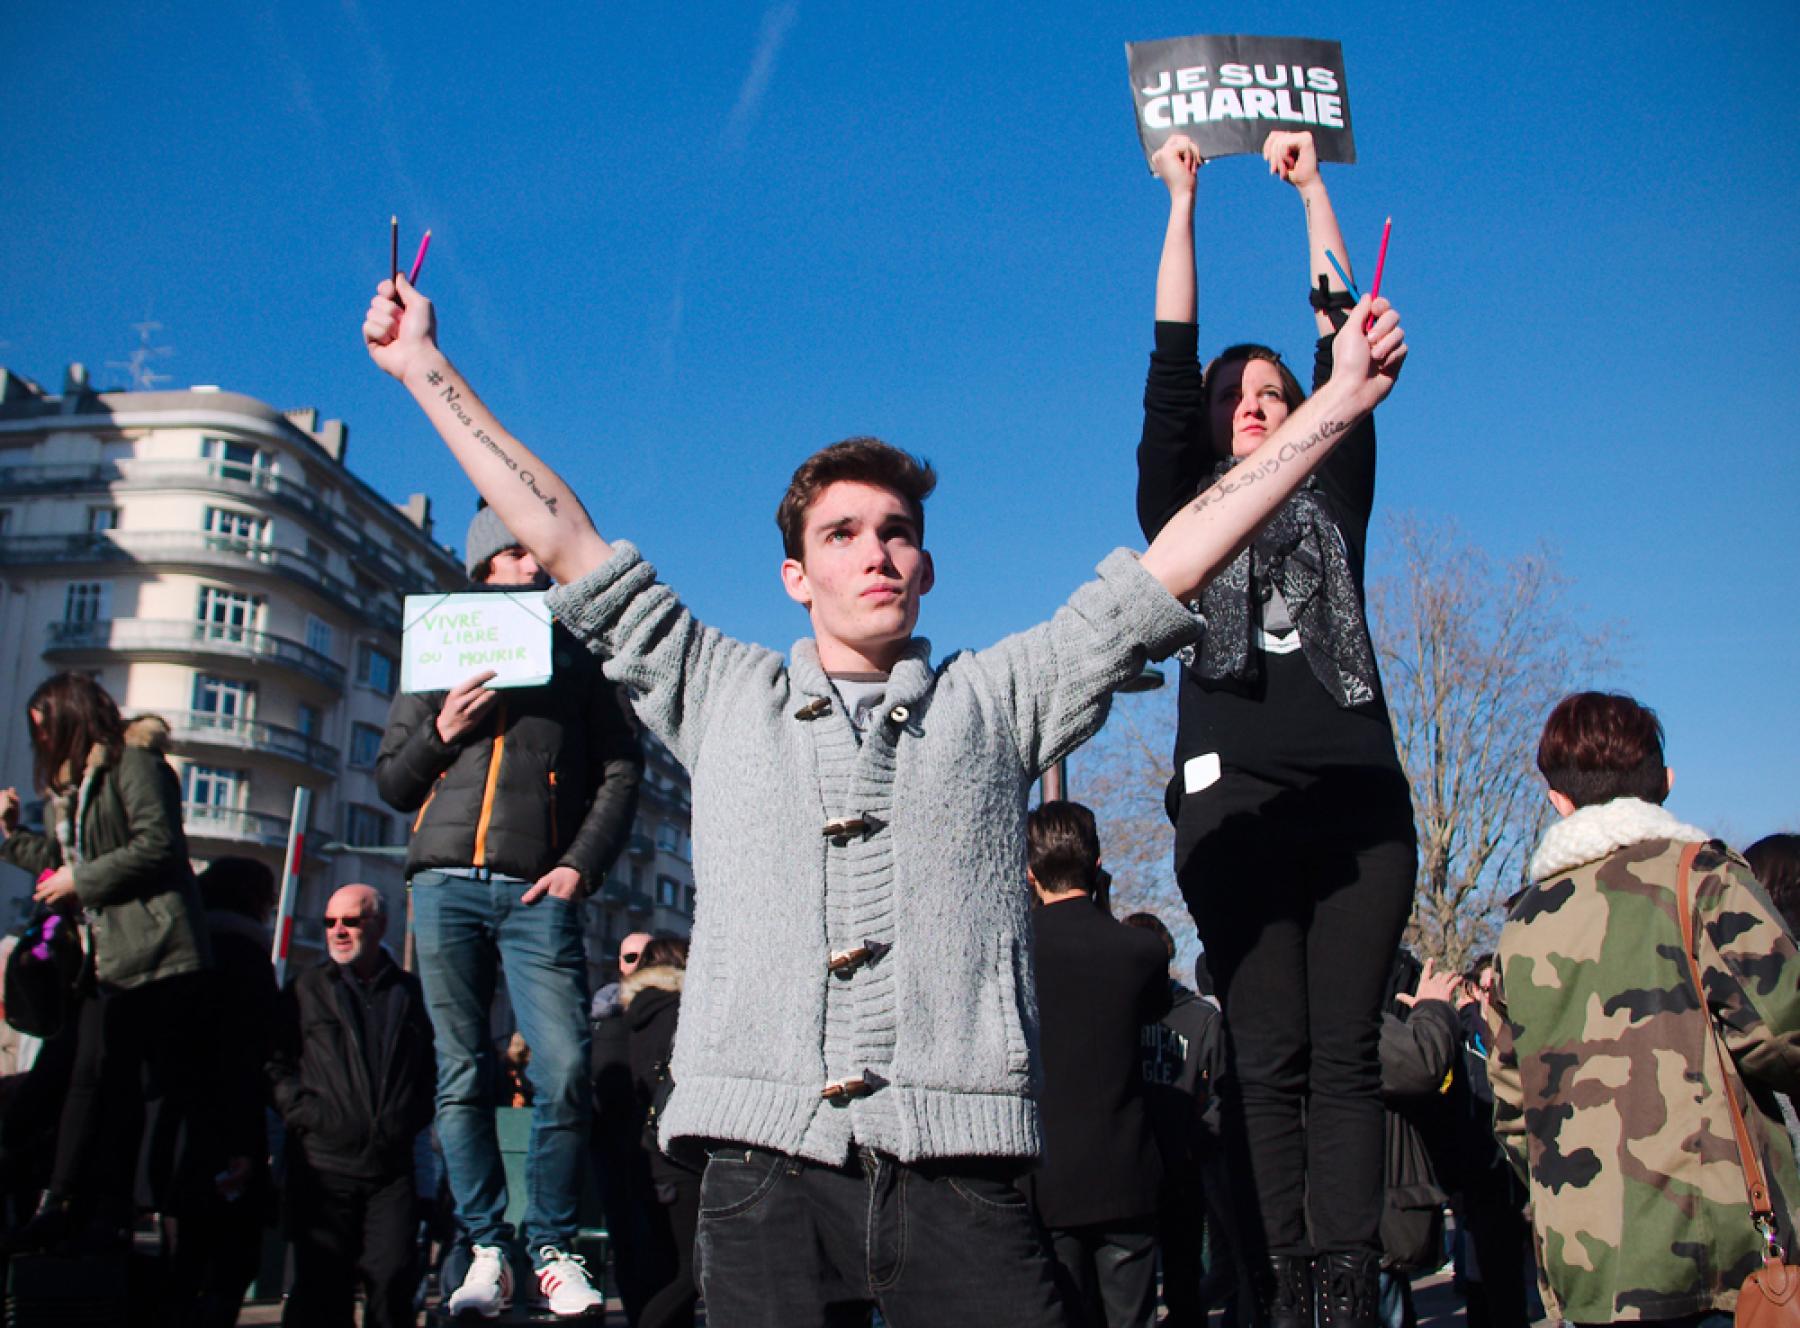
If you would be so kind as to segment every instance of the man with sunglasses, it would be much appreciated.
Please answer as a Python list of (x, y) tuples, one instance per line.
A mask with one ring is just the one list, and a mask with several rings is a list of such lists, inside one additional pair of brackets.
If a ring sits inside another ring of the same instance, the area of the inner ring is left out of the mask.
[(412, 1324), (416, 1281), (414, 1139), (433, 1119), (436, 1074), (432, 1030), (418, 979), (401, 969), (383, 945), (388, 920), (381, 894), (366, 884), (349, 884), (330, 896), (324, 920), (328, 959), (298, 974), (282, 994), (269, 1076), (274, 1100), (288, 1128), (288, 1221), (295, 1252), (295, 1281), (284, 1312), (284, 1324), (351, 1325), (356, 1282), (363, 1281), (368, 1325)]

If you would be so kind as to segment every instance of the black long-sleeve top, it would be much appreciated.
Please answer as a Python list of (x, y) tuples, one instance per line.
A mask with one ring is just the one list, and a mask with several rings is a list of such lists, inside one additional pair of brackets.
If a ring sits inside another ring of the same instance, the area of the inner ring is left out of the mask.
[[(1324, 771), (1348, 767), (1373, 767), (1389, 774), (1400, 770), (1380, 682), (1374, 701), (1351, 709), (1340, 708), (1315, 678), (1302, 650), (1287, 654), (1262, 653), (1258, 675), (1248, 682), (1204, 682), (1186, 668), (1181, 675), (1174, 789), (1182, 789), (1184, 762), (1206, 753), (1218, 753), (1223, 773), (1244, 772), (1289, 788), (1309, 785)], [(1195, 324), (1158, 321), (1145, 391), (1143, 432), (1138, 449), (1137, 509), (1146, 538), (1153, 539), (1170, 517), (1208, 481), (1217, 457), (1209, 435)], [(1364, 559), (1375, 484), (1375, 429), (1371, 416), (1340, 441), (1316, 473), (1318, 493), (1343, 541), (1360, 603), (1364, 590)], [(1331, 377), (1332, 338), (1321, 337), (1315, 353), (1314, 389)]]

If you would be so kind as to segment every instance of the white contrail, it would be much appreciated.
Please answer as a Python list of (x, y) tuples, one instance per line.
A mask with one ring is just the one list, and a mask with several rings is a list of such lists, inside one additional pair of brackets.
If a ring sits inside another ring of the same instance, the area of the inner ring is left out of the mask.
[(773, 74), (777, 59), (788, 32), (798, 16), (798, 0), (783, 0), (765, 12), (751, 65), (739, 89), (737, 98), (727, 117), (721, 136), (722, 145), (729, 148), (741, 147), (754, 123)]

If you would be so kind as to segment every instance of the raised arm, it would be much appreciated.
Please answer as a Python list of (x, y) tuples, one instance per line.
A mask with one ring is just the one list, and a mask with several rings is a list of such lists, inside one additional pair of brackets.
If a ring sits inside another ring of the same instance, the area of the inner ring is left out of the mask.
[(409, 390), (476, 487), (507, 527), (557, 583), (569, 584), (600, 566), (612, 553), (577, 497), (544, 461), (502, 427), (436, 344), (435, 313), (430, 302), (401, 277), (381, 283), (369, 308), (362, 331), (372, 360)]
[(1206, 439), (1195, 322), (1197, 306), (1193, 228), (1197, 170), (1203, 161), (1187, 136), (1174, 134), (1154, 155), (1153, 164), (1170, 192), (1170, 208), (1156, 283), (1154, 347), (1144, 393), (1144, 423), (1137, 451), (1137, 510), (1146, 541), (1153, 540), (1175, 508), (1194, 494), (1212, 461)]
[[(1322, 278), (1332, 292), (1344, 292), (1347, 288), (1327, 257), (1327, 249), (1353, 280), (1353, 268), (1320, 170), (1311, 132), (1275, 131), (1266, 138), (1263, 153), (1271, 172), (1296, 188), (1305, 208), (1309, 256), (1309, 289), (1317, 290)], [(1330, 336), (1336, 329), (1333, 320), (1323, 311), (1314, 310), (1320, 336)]]
[(1155, 316), (1157, 321), (1195, 323), (1197, 315), (1197, 287), (1194, 245), (1194, 214), (1198, 168), (1205, 163), (1191, 140), (1186, 135), (1174, 134), (1152, 155), (1151, 166), (1170, 191), (1170, 208), (1156, 285)]
[[(1367, 298), (1358, 304), (1334, 340), (1333, 376), (1250, 455), (1171, 517), (1143, 556), (1143, 564), (1175, 597), (1187, 599), (1228, 563), (1275, 511), (1323, 461), (1344, 433), (1370, 414), (1390, 392), (1408, 351), (1397, 313), (1385, 299), (1371, 303)], [(1366, 334), (1360, 329), (1372, 312), (1376, 322)]]

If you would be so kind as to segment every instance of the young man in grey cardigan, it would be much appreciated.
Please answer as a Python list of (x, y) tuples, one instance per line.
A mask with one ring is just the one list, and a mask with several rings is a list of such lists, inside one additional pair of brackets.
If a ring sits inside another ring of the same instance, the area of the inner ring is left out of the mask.
[(555, 614), (603, 658), (606, 675), (631, 689), (640, 716), (692, 774), (697, 903), (682, 1017), (660, 1137), (706, 1144), (698, 1261), (710, 1319), (721, 1325), (829, 1325), (875, 1301), (890, 1323), (1060, 1323), (1048, 1266), (1014, 1179), (1040, 1152), (1025, 831), (1029, 792), (1040, 771), (1085, 741), (1102, 723), (1113, 689), (1196, 634), (1184, 604), (1327, 455), (1332, 443), (1387, 396), (1407, 352), (1397, 316), (1384, 301), (1358, 307), (1337, 342), (1334, 376), (1250, 458), (1172, 519), (1142, 557), (1116, 550), (1050, 621), (989, 648), (931, 663), (928, 643), (911, 633), (934, 570), (921, 541), (930, 469), (872, 439), (838, 444), (803, 462), (781, 506), (784, 588), (808, 612), (813, 634), (785, 658), (700, 625), (629, 543), (605, 541), (574, 494), (538, 456), (504, 430), (437, 346), (432, 304), (405, 282), (381, 284), (363, 326), (372, 359), (407, 387), (498, 515), (557, 581)]

